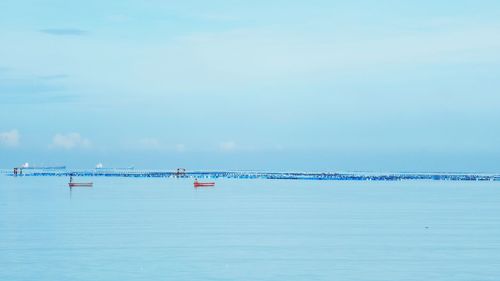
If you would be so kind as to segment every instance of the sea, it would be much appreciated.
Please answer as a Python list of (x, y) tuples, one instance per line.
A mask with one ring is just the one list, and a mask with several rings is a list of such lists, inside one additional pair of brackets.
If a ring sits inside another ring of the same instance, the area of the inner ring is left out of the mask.
[(107, 280), (319, 280), (386, 281), (391, 280), (500, 281), (500, 181), (442, 181), (420, 180), (396, 181), (324, 181), (302, 180), (216, 179), (216, 187), (194, 189), (192, 178), (135, 178), (101, 177), (76, 178), (75, 181), (94, 181), (94, 187), (68, 188), (66, 177), (15, 177), (0, 175), (0, 280), (10, 281)]

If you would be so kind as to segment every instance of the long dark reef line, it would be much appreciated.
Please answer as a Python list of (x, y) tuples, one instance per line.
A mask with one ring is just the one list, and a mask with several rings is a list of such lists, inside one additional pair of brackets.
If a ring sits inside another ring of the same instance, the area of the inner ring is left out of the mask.
[(466, 173), (411, 173), (407, 172), (397, 173), (375, 173), (353, 172), (266, 172), (244, 171), (193, 171), (180, 173), (175, 171), (145, 170), (116, 170), (112, 169), (108, 170), (93, 169), (89, 170), (43, 170), (32, 169), (25, 170), (20, 174), (15, 175), (12, 171), (3, 171), (3, 174), (11, 176), (50, 176), (67, 177), (71, 176), (86, 177), (135, 177), (142, 178), (146, 177), (159, 178), (204, 178), (257, 179), (310, 180), (340, 180), (363, 181), (387, 181), (410, 180), (440, 180), (463, 181), (500, 181), (500, 174)]

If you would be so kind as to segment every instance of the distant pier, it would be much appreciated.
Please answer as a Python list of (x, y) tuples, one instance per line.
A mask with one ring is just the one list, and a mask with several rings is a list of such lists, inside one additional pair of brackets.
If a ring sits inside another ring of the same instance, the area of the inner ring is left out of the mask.
[[(22, 175), (18, 174), (16, 176), (52, 176), (67, 177), (71, 176), (86, 177), (125, 177), (148, 178), (210, 178), (215, 179), (219, 178), (238, 179), (300, 180), (333, 180), (364, 181), (390, 181), (413, 180), (439, 180), (462, 181), (500, 181), (500, 174), (466, 173), (385, 173), (351, 172), (279, 172), (245, 171), (185, 171), (184, 169), (171, 171), (163, 170), (140, 170), (118, 169), (99, 169), (77, 170), (63, 169), (59, 170), (55, 169), (34, 169), (24, 170)], [(15, 176), (13, 171), (5, 170), (1, 172), (6, 175)]]

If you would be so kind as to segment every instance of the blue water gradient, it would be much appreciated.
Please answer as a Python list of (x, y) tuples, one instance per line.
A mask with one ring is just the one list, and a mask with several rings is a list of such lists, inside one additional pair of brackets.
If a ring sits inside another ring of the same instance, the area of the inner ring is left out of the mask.
[(194, 189), (190, 178), (82, 178), (81, 181), (94, 181), (94, 187), (68, 189), (66, 177), (11, 177), (0, 175), (0, 280), (20, 281), (25, 280), (49, 281), (58, 280), (324, 280), (448, 280), (452, 281), (487, 280), (498, 281), (500, 273), (500, 181), (311, 181), (218, 179), (214, 188)]

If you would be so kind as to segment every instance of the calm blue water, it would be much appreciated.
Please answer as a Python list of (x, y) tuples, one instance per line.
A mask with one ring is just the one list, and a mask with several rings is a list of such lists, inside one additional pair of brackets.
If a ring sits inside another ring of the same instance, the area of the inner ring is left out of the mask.
[(192, 180), (174, 179), (93, 178), (95, 187), (69, 190), (66, 185), (67, 179), (54, 177), (0, 177), (0, 280), (51, 280), (344, 280), (493, 280), (500, 281), (500, 182), (429, 182), (425, 181), (385, 182), (218, 180), (215, 188), (194, 190)]

